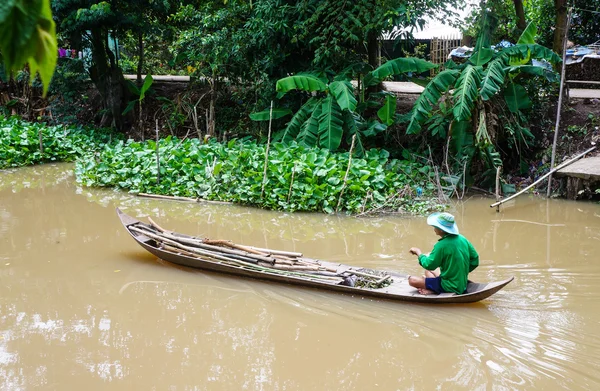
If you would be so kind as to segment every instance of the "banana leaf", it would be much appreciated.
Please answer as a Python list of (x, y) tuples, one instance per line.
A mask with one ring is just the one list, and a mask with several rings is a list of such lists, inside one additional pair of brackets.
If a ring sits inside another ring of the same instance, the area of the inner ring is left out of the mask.
[(537, 34), (537, 27), (535, 23), (536, 22), (530, 22), (525, 29), (521, 35), (517, 42), (517, 44), (534, 44), (535, 42), (535, 37)]
[(516, 83), (512, 82), (507, 85), (504, 91), (504, 96), (508, 106), (509, 110), (513, 113), (517, 113), (521, 109), (526, 109), (531, 108), (532, 104), (531, 100), (530, 100), (524, 87)]
[(395, 95), (388, 94), (385, 98), (385, 102), (383, 106), (378, 110), (377, 114), (380, 119), (384, 123), (388, 126), (392, 125), (394, 123), (395, 115), (397, 104), (397, 99)]
[(303, 126), (309, 119), (313, 110), (320, 103), (320, 99), (312, 97), (308, 100), (294, 115), (290, 121), (287, 125), (282, 137), (282, 142), (290, 142), (296, 138), (299, 134)]
[(333, 81), (329, 86), (329, 90), (336, 100), (341, 109), (344, 110), (354, 111), (357, 105), (357, 101), (354, 95), (354, 91), (353, 87), (349, 81)]
[(455, 104), (453, 110), (453, 114), (457, 121), (466, 121), (470, 120), (475, 103), (479, 96), (479, 89), (481, 82), (482, 67), (468, 65), (462, 72), (456, 83), (453, 95), (455, 99)]
[(284, 78), (278, 80), (276, 84), (276, 91), (283, 95), (284, 94), (292, 90), (300, 90), (309, 92), (320, 91), (327, 91), (327, 85), (317, 78), (313, 76), (303, 75), (298, 75), (296, 76), (291, 76)]
[(360, 158), (364, 156), (365, 151), (361, 135), (360, 135), (358, 126), (363, 122), (361, 117), (358, 114), (347, 111), (343, 111), (342, 117), (344, 122), (344, 127), (346, 130), (346, 142), (350, 145), (352, 141), (352, 136), (356, 134), (354, 150), (353, 155)]
[(319, 139), (319, 146), (327, 149), (331, 151), (334, 151), (338, 149), (341, 143), (341, 139), (343, 131), (343, 126), (342, 113), (340, 108), (336, 101), (332, 96), (329, 96), (323, 100), (320, 106), (321, 108), (321, 113), (318, 119), (319, 123), (318, 129)]
[(452, 88), (460, 72), (459, 70), (454, 69), (450, 70), (445, 70), (436, 75), (425, 88), (425, 89), (417, 99), (411, 112), (409, 125), (407, 128), (407, 134), (416, 134), (420, 132), (421, 126), (431, 115), (433, 108), (438, 102), (442, 95)]
[[(271, 110), (267, 109), (262, 111), (249, 114), (249, 117), (254, 121), (269, 121), (271, 118)], [(274, 108), (272, 112), (272, 118), (273, 120), (281, 118), (286, 116), (292, 114), (292, 110), (285, 108)]]
[(412, 72), (413, 73), (422, 73), (438, 67), (437, 65), (425, 60), (417, 58), (398, 58), (387, 62), (366, 75), (364, 79), (364, 85), (368, 87), (379, 84), (383, 80), (388, 77), (394, 75)]
[(482, 49), (476, 51), (470, 56), (469, 61), (471, 63), (476, 66), (482, 66), (489, 62), (493, 57), (494, 53), (494, 51), (490, 48), (480, 48)]
[(469, 146), (473, 144), (473, 140), (472, 135), (468, 131), (472, 123), (468, 121), (452, 121), (450, 128), (450, 137), (451, 135), (450, 145), (452, 148), (456, 157), (460, 160), (464, 154), (463, 148), (466, 146)]
[(317, 142), (319, 135), (319, 118), (321, 114), (322, 106), (320, 100), (318, 105), (317, 103), (312, 113), (308, 119), (304, 122), (298, 135), (298, 139), (297, 140), (299, 144), (309, 147), (313, 147), (317, 146)]
[(518, 44), (504, 49), (501, 51), (510, 57), (510, 65), (524, 65), (523, 61), (526, 60), (535, 59), (539, 60), (544, 59), (554, 64), (560, 63), (562, 60), (557, 54), (550, 49), (537, 44)]
[(483, 100), (486, 101), (492, 98), (502, 87), (504, 83), (505, 75), (504, 64), (504, 60), (500, 57), (490, 62), (487, 68), (484, 73), (484, 76), (481, 83), (480, 94)]
[(553, 70), (538, 66), (530, 65), (522, 65), (518, 66), (507, 67), (505, 70), (509, 73), (524, 73), (532, 75), (541, 76), (545, 77), (549, 82), (556, 82), (560, 80), (558, 73), (554, 72)]
[(148, 91), (153, 83), (153, 79), (151, 75), (147, 74), (144, 80), (144, 82), (140, 90), (139, 99), (140, 102), (144, 100), (146, 92)]

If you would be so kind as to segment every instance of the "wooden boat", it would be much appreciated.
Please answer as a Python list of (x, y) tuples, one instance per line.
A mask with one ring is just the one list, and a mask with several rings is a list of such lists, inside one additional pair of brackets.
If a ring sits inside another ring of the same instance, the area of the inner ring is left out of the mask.
[(450, 293), (423, 295), (408, 284), (407, 275), (390, 271), (368, 269), (302, 257), (300, 253), (272, 250), (234, 244), (227, 241), (206, 239), (177, 233), (165, 230), (152, 221), (148, 224), (129, 216), (117, 208), (118, 215), (123, 225), (137, 243), (160, 259), (179, 265), (211, 271), (277, 282), (330, 290), (358, 296), (366, 296), (400, 301), (426, 303), (473, 303), (488, 298), (511, 282), (514, 277), (501, 281), (486, 283), (468, 282), (467, 293), (461, 295)]

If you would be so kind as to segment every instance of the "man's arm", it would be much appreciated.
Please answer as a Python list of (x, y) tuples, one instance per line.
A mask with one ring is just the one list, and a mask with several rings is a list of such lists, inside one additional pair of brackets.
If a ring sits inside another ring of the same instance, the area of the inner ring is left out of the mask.
[(417, 257), (421, 266), (427, 270), (434, 270), (439, 267), (440, 267), (442, 258), (440, 251), (436, 248), (439, 246), (435, 245), (433, 249), (429, 255), (421, 254)]
[(469, 265), (469, 272), (471, 272), (476, 268), (478, 267), (479, 263), (479, 256), (473, 245), (469, 242), (469, 258), (470, 256)]

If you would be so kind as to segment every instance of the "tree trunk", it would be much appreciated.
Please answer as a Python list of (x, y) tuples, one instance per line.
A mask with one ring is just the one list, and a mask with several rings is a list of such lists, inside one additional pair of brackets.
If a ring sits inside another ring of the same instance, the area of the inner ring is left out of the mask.
[(108, 115), (101, 125), (107, 125), (109, 121), (112, 126), (118, 129), (123, 129), (123, 119), (121, 114), (123, 109), (122, 104), (126, 94), (124, 87), (124, 79), (120, 68), (116, 65), (114, 55), (108, 47), (108, 34), (97, 28), (91, 30), (92, 56), (92, 65), (90, 68), (90, 77), (97, 88), (102, 98), (104, 108), (108, 110)]
[(521, 32), (525, 30), (526, 26), (526, 22), (524, 9), (523, 4), (523, 0), (513, 0), (514, 3), (517, 20), (517, 26), (521, 31)]
[(562, 57), (563, 47), (563, 43), (567, 21), (567, 4), (566, 0), (554, 0), (556, 15), (555, 27), (553, 41), (553, 45), (552, 50)]
[[(380, 57), (380, 52), (379, 48), (378, 33), (374, 30), (370, 30), (367, 35), (367, 50), (368, 62), (370, 66), (375, 69), (381, 65)], [(366, 88), (365, 92), (367, 96), (378, 91), (379, 85), (371, 86)], [(367, 115), (371, 114), (370, 113), (369, 109), (366, 114)]]
[(214, 72), (212, 76), (211, 91), (211, 96), (209, 108), (209, 117), (208, 115), (209, 120), (207, 132), (209, 136), (216, 137), (215, 130), (216, 126), (215, 115), (215, 110), (217, 94), (217, 85), (218, 81), (216, 76)]
[(377, 68), (380, 64), (379, 47), (378, 34), (374, 29), (367, 34), (367, 48), (368, 62), (373, 68), (373, 69)]
[(144, 50), (143, 33), (140, 31), (138, 35), (138, 55), (137, 76), (137, 83), (139, 88), (141, 88), (142, 84), (142, 76), (144, 57)]

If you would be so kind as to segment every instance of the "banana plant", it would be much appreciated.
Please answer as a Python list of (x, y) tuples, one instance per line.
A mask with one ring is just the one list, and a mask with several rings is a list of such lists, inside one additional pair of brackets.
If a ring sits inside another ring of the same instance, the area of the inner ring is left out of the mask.
[(143, 133), (143, 108), (142, 104), (153, 83), (153, 79), (151, 75), (147, 74), (144, 80), (143, 85), (139, 88), (131, 81), (127, 80), (127, 86), (129, 90), (136, 98), (128, 103), (127, 107), (123, 110), (122, 115), (124, 115), (133, 110), (136, 104), (138, 105), (138, 123), (139, 131)]
[[(465, 159), (469, 164), (477, 149), (487, 165), (492, 169), (503, 164), (493, 145), (494, 140), (487, 125), (490, 107), (503, 101), (513, 118), (521, 118), (523, 110), (529, 109), (532, 104), (525, 88), (519, 81), (527, 77), (544, 77), (550, 81), (557, 81), (556, 72), (541, 66), (533, 64), (533, 60), (544, 60), (554, 64), (561, 61), (560, 57), (549, 49), (537, 44), (533, 41), (538, 30), (533, 22), (529, 24), (516, 44), (507, 48), (491, 48), (490, 39), (495, 22), (493, 15), (485, 15), (482, 19), (482, 29), (472, 54), (465, 63), (459, 65), (449, 61), (446, 65), (446, 69), (437, 74), (426, 86), (424, 91), (417, 100), (411, 112), (407, 130), (407, 134), (418, 134), (424, 126), (432, 133), (445, 137), (447, 132), (440, 132), (440, 127), (445, 126), (449, 129), (450, 144), (462, 172)], [(525, 141), (530, 134), (522, 136)]]
[[(279, 98), (291, 91), (302, 91), (312, 95), (291, 118), (282, 133), (282, 142), (288, 142), (295, 140), (306, 146), (324, 148), (334, 151), (339, 148), (344, 137), (348, 145), (356, 135), (354, 152), (358, 156), (364, 155), (364, 139), (380, 133), (396, 121), (396, 95), (379, 92), (377, 96), (383, 103), (377, 112), (377, 119), (364, 117), (365, 110), (375, 105), (373, 101), (365, 101), (364, 94), (356, 94), (347, 72), (341, 72), (332, 82), (309, 74), (294, 75), (277, 80), (276, 89)], [(388, 62), (366, 74), (361, 81), (364, 88), (378, 85), (383, 80), (394, 75), (409, 73), (420, 73), (428, 71), (437, 66), (425, 60), (414, 58), (399, 58)]]

